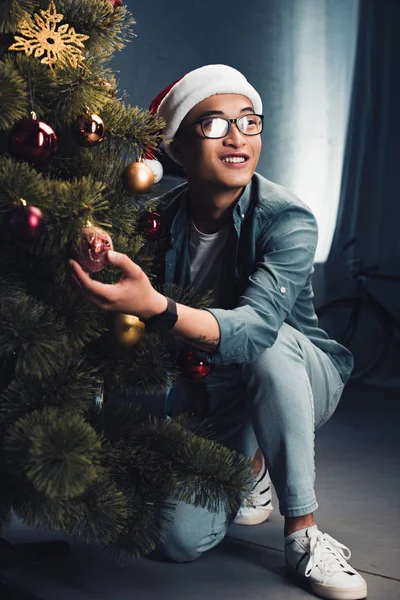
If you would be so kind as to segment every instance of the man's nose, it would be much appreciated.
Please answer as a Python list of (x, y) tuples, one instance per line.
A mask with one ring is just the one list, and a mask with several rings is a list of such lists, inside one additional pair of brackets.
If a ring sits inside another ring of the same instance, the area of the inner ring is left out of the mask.
[(238, 128), (236, 123), (231, 123), (230, 125), (230, 129), (225, 139), (228, 144), (230, 143), (235, 145), (236, 146), (240, 146), (244, 144), (245, 142), (244, 136), (240, 131)]

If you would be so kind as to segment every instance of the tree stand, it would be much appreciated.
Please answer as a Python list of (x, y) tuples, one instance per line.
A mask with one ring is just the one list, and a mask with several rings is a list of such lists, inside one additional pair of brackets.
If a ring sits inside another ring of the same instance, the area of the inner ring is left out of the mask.
[(3, 571), (24, 566), (28, 564), (49, 558), (59, 557), (64, 556), (69, 553), (69, 546), (67, 542), (61, 541), (54, 541), (34, 543), (11, 544), (2, 538), (0, 538), (0, 596), (1, 600), (41, 600), (40, 598), (24, 590), (18, 586), (8, 581), (4, 575)]

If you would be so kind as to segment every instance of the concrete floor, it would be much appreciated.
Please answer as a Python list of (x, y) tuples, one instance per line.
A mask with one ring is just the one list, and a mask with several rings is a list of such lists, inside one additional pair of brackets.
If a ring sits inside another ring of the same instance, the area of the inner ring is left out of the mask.
[[(400, 600), (400, 542), (398, 522), (400, 515), (400, 437), (399, 433), (400, 391), (395, 389), (347, 387), (336, 415), (316, 434), (317, 496), (320, 505), (316, 518), (320, 528), (351, 548), (353, 556), (350, 563), (362, 573), (368, 582), (370, 600)], [(315, 597), (288, 579), (283, 566), (282, 535), (283, 519), (275, 509), (267, 523), (253, 527), (232, 526), (227, 537), (221, 545), (194, 563), (176, 564), (142, 559), (124, 568), (117, 567), (107, 555), (95, 547), (71, 541), (71, 554), (65, 558), (53, 559), (5, 573), (9, 579), (45, 600), (205, 600), (283, 600), (302, 600)], [(41, 533), (15, 521), (4, 536), (13, 543), (61, 538), (58, 534)]]

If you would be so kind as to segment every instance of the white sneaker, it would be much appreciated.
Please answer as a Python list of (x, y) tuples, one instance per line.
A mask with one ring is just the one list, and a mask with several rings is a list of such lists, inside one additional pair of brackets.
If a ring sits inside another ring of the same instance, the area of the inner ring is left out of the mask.
[(351, 557), (350, 550), (327, 534), (323, 534), (315, 524), (314, 526), (295, 532), (285, 538), (285, 560), (288, 570), (308, 582), (313, 592), (322, 598), (333, 600), (359, 600), (367, 597), (367, 584), (360, 574), (345, 561)]
[(254, 525), (259, 524), (267, 520), (273, 510), (271, 490), (271, 482), (267, 468), (263, 458), (263, 462), (260, 474), (254, 485), (253, 489), (249, 497), (240, 508), (234, 520), (234, 524), (247, 525)]

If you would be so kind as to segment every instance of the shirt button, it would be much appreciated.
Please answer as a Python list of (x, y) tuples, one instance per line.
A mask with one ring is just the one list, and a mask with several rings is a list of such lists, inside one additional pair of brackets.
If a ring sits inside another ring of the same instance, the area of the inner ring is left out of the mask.
[(283, 294), (285, 294), (287, 290), (287, 288), (283, 286), (281, 287), (280, 288), (280, 292)]
[(242, 220), (243, 219), (245, 218), (245, 214), (243, 212), (241, 215)]

